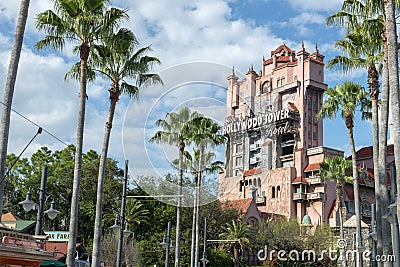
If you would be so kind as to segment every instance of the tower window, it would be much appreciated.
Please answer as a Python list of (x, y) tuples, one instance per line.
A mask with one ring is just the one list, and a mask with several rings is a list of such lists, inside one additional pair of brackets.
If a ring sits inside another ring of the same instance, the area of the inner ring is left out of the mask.
[(272, 198), (275, 198), (276, 197), (275, 192), (276, 194), (275, 189), (275, 187), (273, 186), (271, 191), (272, 195)]
[(235, 162), (236, 166), (241, 166), (242, 164), (242, 157), (236, 157), (236, 158)]
[(317, 132), (313, 131), (313, 140), (317, 140)]
[(236, 144), (235, 152), (238, 153), (242, 153), (243, 148), (243, 144)]

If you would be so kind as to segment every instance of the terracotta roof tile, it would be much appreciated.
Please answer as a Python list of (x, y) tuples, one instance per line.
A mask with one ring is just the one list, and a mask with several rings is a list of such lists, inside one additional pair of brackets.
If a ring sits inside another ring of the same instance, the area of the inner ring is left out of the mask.
[(229, 208), (237, 210), (242, 216), (246, 214), (253, 200), (252, 198), (247, 198), (243, 199), (240, 199), (227, 201), (222, 203), (221, 206), (223, 208)]
[(278, 56), (276, 60), (278, 62), (289, 62), (290, 60), (290, 56)]
[(1, 221), (14, 221), (21, 220), (16, 216), (14, 215), (10, 212), (7, 213), (2, 215), (1, 217)]
[(277, 53), (281, 51), (283, 49), (284, 49), (292, 53), (295, 53), (295, 51), (294, 51), (289, 48), (284, 44), (281, 45), (273, 51), (271, 51), (271, 56), (272, 56)]
[(307, 180), (303, 177), (296, 177), (296, 178), (292, 180), (292, 184), (308, 184)]
[(265, 66), (266, 65), (270, 65), (269, 64), (273, 63), (273, 59), (271, 58), (270, 58), (264, 61)]
[(312, 164), (308, 164), (304, 170), (304, 172), (306, 172), (315, 171), (320, 169), (320, 163), (310, 163)]
[(262, 169), (260, 168), (253, 168), (255, 169), (251, 169), (244, 172), (244, 176), (249, 176), (258, 174), (262, 173)]
[[(372, 158), (373, 152), (373, 147), (371, 146), (367, 146), (369, 147), (364, 147), (356, 151), (356, 157), (357, 159), (366, 158)], [(393, 154), (394, 152), (394, 145), (392, 144), (387, 146), (387, 154)], [(350, 159), (353, 157), (349, 156), (348, 159)]]

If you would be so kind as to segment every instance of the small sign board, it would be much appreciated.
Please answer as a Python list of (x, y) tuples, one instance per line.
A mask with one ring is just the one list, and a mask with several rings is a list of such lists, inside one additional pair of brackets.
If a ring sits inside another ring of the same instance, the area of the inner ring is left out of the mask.
[(69, 232), (67, 231), (46, 231), (45, 233), (48, 238), (48, 241), (57, 242), (68, 242), (69, 240)]
[(44, 250), (44, 243), (31, 240), (24, 239), (11, 237), (7, 236), (4, 236), (2, 242), (3, 244), (12, 246), (16, 246), (20, 247), (36, 249), (40, 250)]

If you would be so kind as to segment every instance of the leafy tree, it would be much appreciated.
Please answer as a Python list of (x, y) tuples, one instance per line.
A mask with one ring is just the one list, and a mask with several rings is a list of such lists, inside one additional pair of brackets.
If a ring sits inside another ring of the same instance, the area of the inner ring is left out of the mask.
[[(377, 254), (389, 254), (387, 242), (390, 238), (390, 227), (388, 222), (382, 219), (382, 214), (384, 214), (389, 202), (389, 196), (387, 190), (387, 174), (386, 170), (387, 158), (386, 152), (387, 142), (388, 116), (388, 80), (387, 49), (385, 34), (385, 20), (384, 7), (382, 1), (365, 1), (353, 0), (343, 2), (342, 10), (327, 18), (328, 25), (332, 24), (344, 27), (348, 32), (343, 40), (336, 42), (336, 46), (349, 57), (338, 56), (328, 62), (327, 66), (331, 67), (335, 66), (344, 72), (354, 69), (366, 69), (368, 73), (368, 80), (369, 92), (372, 103), (372, 125), (373, 147), (373, 154), (375, 185), (375, 190), (377, 237)], [(379, 83), (379, 76), (376, 67), (376, 63), (380, 63), (383, 70), (383, 75), (381, 109), (381, 122), (379, 128), (378, 115)]]
[(232, 224), (226, 223), (226, 227), (224, 232), (220, 234), (220, 238), (227, 240), (231, 240), (229, 245), (232, 250), (233, 248), (233, 251), (235, 267), (239, 267), (239, 251), (244, 249), (242, 248), (246, 247), (250, 249), (251, 245), (250, 239), (251, 235), (250, 229), (248, 225), (240, 221), (238, 221), (232, 220)]
[[(136, 50), (138, 46), (138, 41), (132, 32), (126, 29), (121, 29), (116, 33), (110, 35), (103, 39), (103, 44), (94, 46), (92, 59), (93, 65), (92, 64), (93, 71), (100, 73), (102, 76), (111, 81), (111, 86), (109, 90), (109, 96), (110, 102), (108, 115), (105, 127), (103, 145), (99, 168), (97, 190), (97, 198), (93, 258), (93, 264), (97, 267), (100, 263), (100, 249), (102, 228), (101, 224), (102, 220), (104, 175), (110, 137), (114, 115), (117, 102), (122, 94), (125, 94), (136, 99), (139, 99), (139, 88), (146, 85), (162, 83), (158, 75), (150, 73), (153, 65), (160, 63), (159, 59), (146, 55), (150, 50), (149, 46)], [(128, 83), (127, 79), (135, 81), (135, 85)]]
[(206, 266), (213, 267), (218, 267), (231, 266), (234, 264), (233, 260), (230, 256), (229, 253), (224, 250), (223, 250), (216, 248), (212, 248), (214, 247), (207, 249), (207, 259), (211, 262)]
[(0, 221), (3, 208), (4, 184), (3, 178), (6, 172), (7, 153), (9, 132), (11, 109), (19, 62), (22, 47), (25, 28), (28, 15), (30, 0), (21, 0), (20, 8), (16, 28), (14, 41), (11, 53), (7, 76), (5, 89), (4, 91), (2, 111), (0, 127), (0, 197)]
[(122, 19), (127, 17), (125, 10), (114, 8), (106, 10), (106, 6), (107, 0), (95, 0), (91, 1), (79, 0), (54, 0), (54, 11), (50, 10), (45, 11), (37, 15), (36, 26), (37, 30), (43, 31), (48, 35), (36, 44), (37, 48), (51, 47), (58, 50), (62, 50), (66, 40), (75, 42), (79, 44), (80, 64), (80, 89), (76, 149), (74, 173), (73, 193), (71, 203), (70, 238), (68, 244), (67, 265), (73, 267), (76, 247), (76, 236), (78, 225), (78, 204), (82, 166), (83, 133), (85, 116), (87, 75), (87, 66), (91, 45), (102, 38), (114, 30)]
[(207, 172), (214, 172), (218, 170), (218, 166), (214, 165), (210, 165), (210, 167), (204, 166), (204, 151), (207, 146), (214, 146), (223, 144), (225, 141), (225, 137), (220, 134), (220, 126), (211, 119), (203, 116), (198, 117), (193, 119), (186, 125), (184, 131), (189, 133), (189, 135), (194, 144), (198, 147), (198, 155), (197, 159), (198, 163), (198, 169), (195, 176), (196, 182), (194, 214), (195, 227), (191, 230), (195, 232), (195, 246), (191, 249), (194, 253), (192, 262), (191, 266), (195, 266), (199, 262), (200, 256), (199, 246), (200, 234), (199, 224), (200, 208), (200, 188), (202, 180), (202, 174), (207, 167)]
[[(183, 161), (183, 157), (185, 149), (185, 144), (191, 141), (191, 137), (189, 132), (184, 128), (190, 121), (199, 116), (198, 112), (191, 112), (189, 108), (183, 108), (175, 113), (176, 112), (167, 113), (164, 119), (160, 119), (156, 121), (156, 126), (162, 127), (162, 130), (156, 132), (154, 136), (150, 140), (150, 142), (165, 143), (171, 145), (177, 145), (179, 153), (178, 180), (178, 195), (182, 195)], [(180, 241), (181, 223), (180, 225), (181, 217), (181, 200), (182, 199), (178, 198), (176, 226), (176, 237), (175, 260), (175, 267), (180, 267)]]
[[(321, 177), (325, 182), (332, 179), (336, 184), (336, 199), (338, 206), (339, 211), (340, 231), (340, 238), (344, 241), (344, 233), (343, 228), (344, 214), (343, 195), (344, 185), (347, 183), (351, 183), (354, 179), (350, 176), (346, 176), (352, 166), (352, 162), (343, 158), (335, 155), (332, 159), (328, 158), (324, 158), (323, 162), (320, 165), (321, 169), (320, 173)], [(341, 248), (341, 254), (343, 258), (342, 263), (343, 267), (347, 266), (344, 248)]]
[[(396, 162), (400, 162), (400, 109), (399, 86), (398, 54), (397, 25), (395, 12), (396, 8), (396, 1), (392, 0), (384, 0), (383, 3), (384, 3), (386, 28), (387, 46), (388, 73), (389, 77), (390, 96), (391, 104), (391, 113), (393, 117), (393, 125), (394, 153)], [(400, 167), (396, 168), (397, 189), (398, 199), (400, 199)], [(397, 209), (397, 214), (400, 214), (400, 207), (398, 204)]]
[[(15, 182), (16, 187), (10, 191), (6, 209), (19, 217), (28, 220), (35, 220), (36, 216), (36, 212), (25, 212), (18, 203), (23, 200), (30, 186), (40, 188), (41, 171), (39, 171), (45, 162), (49, 162), (48, 167), (47, 192), (55, 196), (56, 208), (62, 212), (52, 221), (45, 216), (44, 221), (44, 230), (68, 230), (68, 226), (70, 218), (66, 211), (71, 208), (71, 203), (73, 176), (75, 146), (71, 145), (62, 150), (53, 152), (46, 147), (43, 147), (33, 154), (30, 159), (22, 158), (15, 165), (7, 182), (6, 186), (11, 188)], [(77, 236), (78, 241), (85, 241), (85, 245), (90, 246), (93, 235), (93, 228), (95, 217), (95, 203), (96, 189), (92, 186), (96, 181), (100, 156), (97, 152), (92, 150), (83, 154), (83, 163), (81, 193), (79, 201), (79, 212), (81, 220)], [(123, 172), (118, 166), (115, 160), (108, 158), (107, 163), (105, 185), (105, 194), (103, 200), (106, 206), (105, 212), (110, 213), (115, 210), (120, 206), (120, 199), (116, 198), (122, 191), (122, 186)], [(32, 194), (33, 201), (38, 203), (39, 194)], [(15, 155), (9, 155), (9, 159), (14, 160)], [(46, 202), (46, 210), (48, 206), (50, 202)]]

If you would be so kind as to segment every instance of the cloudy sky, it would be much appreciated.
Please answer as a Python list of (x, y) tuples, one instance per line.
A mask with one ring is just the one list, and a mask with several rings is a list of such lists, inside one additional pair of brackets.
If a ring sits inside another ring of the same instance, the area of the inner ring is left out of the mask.
[[(133, 173), (144, 174), (151, 172), (152, 165), (158, 168), (166, 168), (165, 157), (175, 158), (175, 148), (156, 149), (157, 145), (145, 142), (156, 130), (154, 120), (165, 117), (165, 113), (187, 105), (219, 121), (223, 122), (226, 79), (233, 66), (241, 78), (252, 64), (258, 73), (263, 55), (268, 59), (272, 50), (284, 43), (297, 52), (303, 40), (308, 52), (314, 52), (316, 44), (327, 61), (337, 54), (333, 43), (344, 35), (340, 29), (325, 27), (325, 18), (340, 9), (342, 0), (319, 1), (311, 0), (212, 0), (190, 1), (183, 0), (155, 1), (112, 0), (111, 5), (128, 9), (130, 19), (122, 25), (134, 31), (143, 46), (152, 44), (152, 54), (163, 62), (153, 70), (164, 78), (164, 86), (144, 88), (138, 101), (131, 101), (125, 95), (119, 100), (112, 132), (109, 155), (122, 163), (125, 158), (129, 159)], [(44, 36), (35, 30), (34, 23), (37, 14), (52, 7), (50, 1), (31, 1), (31, 3), (14, 96), (13, 108), (66, 143), (75, 143), (78, 99), (78, 84), (72, 81), (64, 83), (63, 76), (78, 59), (71, 51), (71, 44), (62, 53), (50, 50), (36, 51), (33, 45)], [(91, 149), (101, 151), (105, 121), (108, 110), (108, 82), (100, 79), (88, 86), (88, 96), (84, 143), (84, 151)], [(3, 92), (19, 5), (19, 1), (0, 1), (0, 87)], [(8, 152), (19, 153), (36, 132), (38, 128), (13, 112)], [(324, 141), (326, 146), (343, 150), (349, 154), (347, 132), (341, 120), (327, 121), (325, 123)], [(28, 156), (42, 146), (48, 146), (52, 151), (63, 149), (65, 144), (44, 133), (37, 138), (24, 155)], [(346, 79), (358, 80), (366, 87), (364, 74), (360, 72), (352, 73), (345, 77), (338, 72), (326, 71), (326, 82), (330, 87)], [(357, 147), (371, 144), (370, 124), (357, 121), (355, 138)]]

